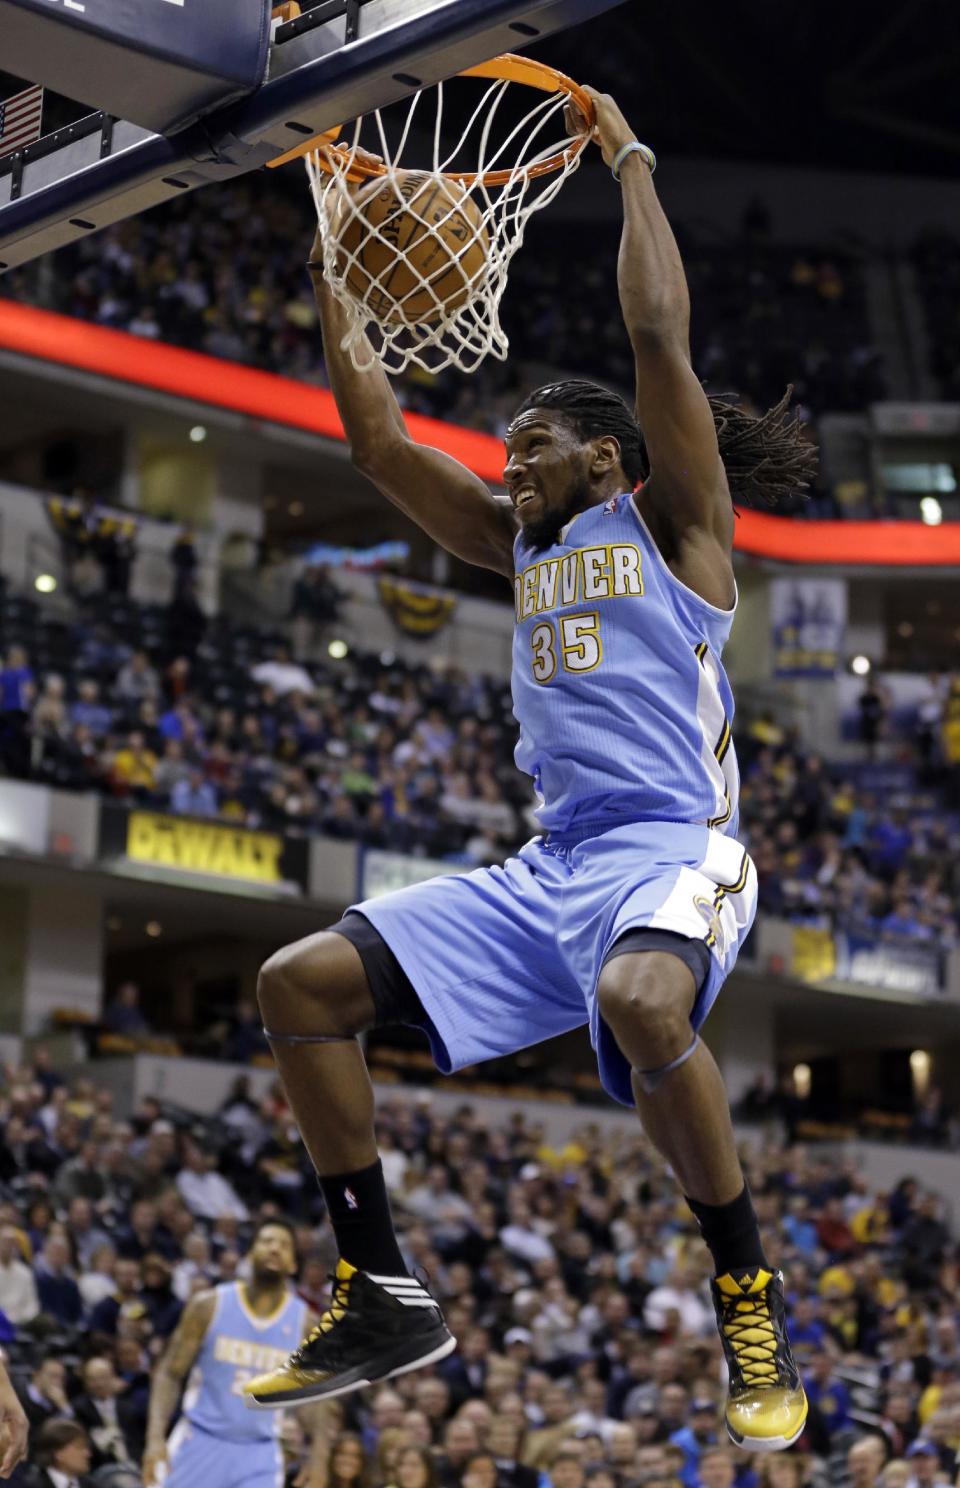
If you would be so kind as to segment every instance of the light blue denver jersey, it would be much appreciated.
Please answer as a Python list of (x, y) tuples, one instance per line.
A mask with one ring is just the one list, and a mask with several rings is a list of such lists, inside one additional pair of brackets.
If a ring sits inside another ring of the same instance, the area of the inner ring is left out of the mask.
[(538, 553), (525, 546), (521, 531), (515, 542), (516, 625), (513, 648), (512, 692), (520, 734), (514, 757), (519, 768), (532, 776), (540, 801), (536, 814), (539, 824), (553, 836), (587, 836), (627, 822), (653, 820), (705, 825), (735, 835), (738, 817), (738, 772), (731, 737), (733, 695), (719, 659), (735, 613), (716, 609), (671, 574), (629, 493), (580, 513), (563, 531), (559, 542)]
[(183, 1414), (195, 1427), (231, 1442), (274, 1440), (278, 1432), (280, 1412), (250, 1411), (241, 1392), (243, 1385), (257, 1374), (277, 1368), (299, 1344), (303, 1334), (307, 1305), (290, 1291), (275, 1315), (259, 1319), (244, 1303), (239, 1282), (217, 1285), (215, 1313), (188, 1380), (183, 1402)]

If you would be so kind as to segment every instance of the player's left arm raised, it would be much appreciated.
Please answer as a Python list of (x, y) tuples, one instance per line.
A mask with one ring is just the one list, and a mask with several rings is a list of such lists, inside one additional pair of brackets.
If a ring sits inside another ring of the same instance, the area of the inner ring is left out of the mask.
[[(631, 152), (624, 157), (619, 170), (625, 219), (618, 263), (618, 285), (622, 312), (634, 354), (636, 382), (636, 412), (646, 445), (651, 474), (647, 496), (667, 522), (680, 548), (691, 542), (706, 550), (699, 556), (729, 560), (733, 534), (733, 512), (711, 407), (689, 360), (690, 300), (681, 257), (672, 231), (656, 195), (651, 170), (642, 152)], [(638, 138), (613, 99), (588, 88), (597, 112), (593, 136), (610, 167), (622, 146)], [(724, 607), (733, 600), (732, 569), (717, 585), (725, 593), (704, 596)]]

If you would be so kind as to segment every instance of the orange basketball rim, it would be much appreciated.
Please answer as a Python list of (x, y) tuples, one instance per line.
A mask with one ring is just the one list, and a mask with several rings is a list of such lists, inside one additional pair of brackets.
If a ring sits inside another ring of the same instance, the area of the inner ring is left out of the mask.
[[(596, 116), (593, 101), (581, 86), (560, 71), (544, 63), (515, 54), (506, 53), (465, 70), (459, 76), (513, 82), (546, 93), (563, 93), (573, 102), (589, 126), (588, 131), (575, 139), (561, 151), (528, 165), (484, 172), (464, 170), (441, 172), (446, 179), (469, 187), (481, 183), (489, 187), (508, 185), (519, 174), (530, 180), (569, 168), (588, 142)], [(314, 151), (322, 168), (330, 172), (337, 170), (349, 182), (356, 184), (388, 174), (389, 168), (381, 159), (358, 147), (349, 148), (336, 143), (344, 126), (339, 125), (298, 145), (268, 163), (271, 168)]]

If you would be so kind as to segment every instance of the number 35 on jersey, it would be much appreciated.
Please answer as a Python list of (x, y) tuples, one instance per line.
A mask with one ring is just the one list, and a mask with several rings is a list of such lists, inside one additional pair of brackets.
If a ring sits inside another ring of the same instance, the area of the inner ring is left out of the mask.
[[(516, 618), (518, 622), (585, 601), (643, 595), (642, 556), (637, 545), (618, 543), (573, 550), (562, 558), (549, 558), (529, 566), (515, 577)], [(560, 670), (570, 673), (590, 672), (604, 659), (599, 610), (587, 609), (538, 621), (530, 632), (533, 678), (542, 685), (550, 682)]]

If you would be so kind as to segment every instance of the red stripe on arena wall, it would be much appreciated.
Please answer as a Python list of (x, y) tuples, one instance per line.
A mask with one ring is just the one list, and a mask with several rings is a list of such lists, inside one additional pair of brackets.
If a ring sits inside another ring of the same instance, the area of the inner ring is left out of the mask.
[[(0, 299), (0, 348), (149, 388), (341, 441), (345, 437), (331, 392), (306, 383), (27, 306)], [(735, 546), (742, 553), (790, 563), (825, 565), (960, 566), (960, 522), (931, 527), (918, 522), (805, 521), (745, 510), (736, 521)], [(412, 437), (448, 452), (486, 481), (500, 483), (505, 456), (501, 442), (494, 437), (417, 414), (405, 415)]]
[[(0, 348), (152, 389), (342, 441), (345, 437), (331, 392), (303, 382), (31, 307), (0, 299)], [(505, 459), (502, 443), (492, 437), (421, 415), (409, 414), (405, 417), (412, 436), (452, 454), (486, 480), (500, 482)]]
[(770, 559), (803, 564), (869, 566), (960, 566), (960, 522), (946, 523), (936, 527), (913, 521), (850, 521), (796, 520), (756, 511), (743, 511), (736, 522), (735, 545), (740, 552)]

